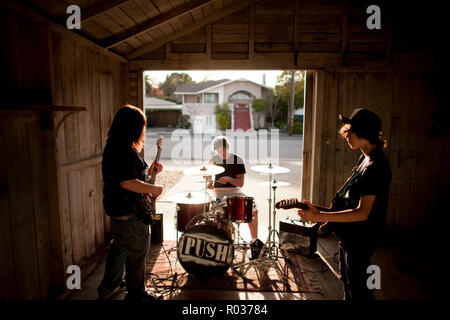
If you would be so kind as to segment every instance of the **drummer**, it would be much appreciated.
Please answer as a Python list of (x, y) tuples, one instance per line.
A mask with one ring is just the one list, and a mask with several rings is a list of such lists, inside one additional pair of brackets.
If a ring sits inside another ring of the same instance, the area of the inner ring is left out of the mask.
[[(246, 196), (241, 189), (244, 186), (246, 169), (243, 160), (238, 156), (230, 152), (230, 144), (228, 139), (224, 136), (217, 136), (212, 143), (212, 147), (216, 154), (208, 162), (212, 164), (223, 167), (225, 171), (215, 176), (215, 181), (210, 181), (208, 187), (214, 192), (215, 198), (222, 199), (226, 196)], [(263, 246), (263, 242), (258, 239), (258, 210), (254, 209), (252, 222), (248, 224), (252, 240), (251, 244), (252, 252), (252, 258), (256, 258)]]

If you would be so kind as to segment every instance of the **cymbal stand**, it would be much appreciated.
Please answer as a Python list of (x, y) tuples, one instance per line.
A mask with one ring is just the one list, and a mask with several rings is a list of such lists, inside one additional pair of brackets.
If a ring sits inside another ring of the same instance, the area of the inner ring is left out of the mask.
[[(267, 237), (266, 241), (257, 258), (253, 260), (243, 263), (237, 264), (231, 267), (235, 270), (245, 266), (248, 266), (241, 274), (245, 275), (252, 266), (257, 265), (261, 262), (275, 269), (278, 275), (285, 285), (289, 286), (287, 271), (287, 269), (283, 270), (278, 259), (278, 248), (276, 247), (277, 243), (275, 240), (275, 235), (277, 235), (279, 240), (280, 238), (279, 234), (275, 227), (276, 221), (276, 211), (275, 207), (276, 199), (276, 185), (272, 186), (272, 181), (277, 182), (273, 178), (272, 173), (269, 173), (269, 200), (268, 198), (269, 206), (269, 228), (268, 226), (269, 233)], [(268, 255), (265, 255), (266, 247), (268, 250)], [(272, 210), (272, 200), (274, 204), (272, 212)], [(273, 200), (272, 197), (272, 188), (273, 190)], [(271, 164), (268, 166), (271, 167)]]
[[(240, 230), (240, 226), (241, 222), (239, 221), (232, 221), (232, 225), (234, 234), (235, 236), (235, 240), (234, 244), (236, 247), (239, 246), (244, 246), (244, 247), (248, 245), (248, 241), (247, 243), (244, 238), (241, 235)], [(236, 224), (237, 226), (237, 228), (233, 225)]]

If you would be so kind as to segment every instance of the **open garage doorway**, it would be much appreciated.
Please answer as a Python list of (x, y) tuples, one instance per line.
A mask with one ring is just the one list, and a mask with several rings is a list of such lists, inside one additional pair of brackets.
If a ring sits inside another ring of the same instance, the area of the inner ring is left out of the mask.
[[(164, 239), (176, 239), (174, 228), (175, 205), (171, 203), (166, 203), (167, 199), (181, 192), (203, 192), (205, 188), (204, 180), (200, 177), (189, 177), (183, 173), (185, 169), (207, 163), (215, 155), (210, 143), (216, 136), (225, 135), (231, 143), (230, 151), (243, 159), (245, 166), (245, 182), (242, 189), (247, 196), (253, 197), (260, 214), (258, 235), (262, 240), (267, 236), (268, 212), (268, 176), (253, 170), (254, 165), (271, 164), (288, 169), (290, 173), (278, 174), (273, 177), (282, 183), (276, 191), (276, 200), (295, 197), (300, 198), (301, 192), (303, 137), (303, 123), (306, 71), (298, 71), (294, 72), (294, 87), (291, 86), (292, 72), (288, 70), (171, 70), (167, 71), (143, 71), (143, 105), (147, 120), (145, 159), (150, 164), (154, 159), (157, 151), (156, 142), (159, 136), (165, 137), (160, 158), (164, 168), (156, 183), (165, 185), (165, 190), (160, 200), (160, 207), (164, 213)], [(250, 240), (250, 233), (248, 228), (242, 227), (243, 239)], [(161, 113), (173, 121), (168, 125), (164, 125), (161, 121)], [(288, 216), (287, 211), (281, 212), (277, 217), (277, 223)], [(294, 106), (290, 104), (292, 90), (294, 94)]]

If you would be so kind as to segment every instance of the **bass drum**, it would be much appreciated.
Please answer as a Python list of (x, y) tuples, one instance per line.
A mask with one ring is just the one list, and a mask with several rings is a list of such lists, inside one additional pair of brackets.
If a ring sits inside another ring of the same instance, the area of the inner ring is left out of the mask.
[(191, 204), (176, 203), (177, 219), (176, 227), (177, 225), (177, 231), (183, 232), (187, 230), (187, 225), (191, 219), (195, 217), (199, 214), (203, 213), (204, 210), (209, 211), (210, 207), (210, 203), (208, 201), (207, 203)]
[(183, 268), (190, 274), (201, 279), (207, 279), (219, 277), (225, 273), (230, 267), (234, 258), (234, 250), (233, 243), (228, 233), (229, 224), (222, 221), (216, 222), (207, 221), (193, 226), (183, 233), (179, 241), (177, 251), (179, 261)]

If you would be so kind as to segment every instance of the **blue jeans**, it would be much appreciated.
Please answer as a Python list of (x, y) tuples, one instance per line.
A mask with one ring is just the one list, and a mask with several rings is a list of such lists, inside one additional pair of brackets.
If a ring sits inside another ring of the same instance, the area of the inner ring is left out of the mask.
[(119, 221), (111, 219), (111, 224), (112, 238), (105, 266), (105, 271), (103, 280), (98, 289), (99, 294), (102, 292), (107, 292), (119, 286), (122, 280), (124, 269), (126, 273), (125, 278), (126, 286), (128, 295), (138, 297), (145, 292), (145, 286), (144, 282), (145, 272), (145, 260), (149, 246), (150, 232), (150, 228), (135, 217), (125, 221)]
[(369, 289), (366, 282), (369, 276), (366, 272), (367, 268), (370, 264), (370, 259), (375, 250), (374, 247), (363, 248), (359, 247), (348, 247), (339, 242), (339, 267), (340, 277), (344, 287), (344, 300), (375, 300), (375, 297), (373, 289)]

